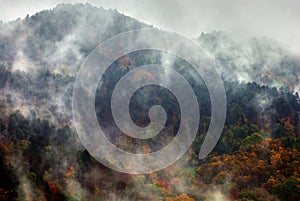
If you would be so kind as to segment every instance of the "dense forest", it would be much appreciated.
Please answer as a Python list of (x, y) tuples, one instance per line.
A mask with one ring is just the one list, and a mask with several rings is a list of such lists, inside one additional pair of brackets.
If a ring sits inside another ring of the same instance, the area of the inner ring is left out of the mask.
[(51, 10), (47, 10), (25, 18), (0, 25), (0, 194), (0, 200), (154, 200), (176, 201), (191, 200), (223, 201), (228, 200), (251, 201), (273, 200), (288, 201), (300, 200), (300, 100), (298, 92), (300, 62), (296, 57), (283, 49), (277, 43), (266, 38), (255, 38), (241, 44), (221, 32), (203, 33), (194, 40), (216, 59), (217, 68), (224, 82), (227, 99), (227, 113), (224, 129), (217, 145), (209, 156), (202, 160), (198, 160), (198, 154), (210, 122), (211, 110), (208, 90), (201, 78), (184, 59), (154, 50), (145, 50), (125, 55), (113, 63), (106, 72), (103, 82), (97, 89), (95, 107), (99, 123), (107, 132), (108, 138), (119, 147), (129, 152), (143, 151), (145, 153), (158, 150), (173, 139), (180, 123), (180, 109), (175, 96), (163, 87), (143, 87), (134, 94), (130, 104), (132, 120), (139, 126), (145, 126), (150, 122), (147, 112), (152, 105), (159, 104), (165, 108), (168, 118), (164, 128), (157, 138), (146, 140), (137, 140), (125, 135), (114, 125), (109, 99), (115, 85), (122, 76), (134, 68), (147, 64), (159, 64), (172, 63), (174, 69), (182, 74), (193, 88), (197, 97), (201, 114), (200, 123), (196, 139), (185, 155), (172, 165), (163, 170), (149, 174), (130, 175), (111, 170), (95, 160), (81, 144), (72, 121), (72, 91), (77, 72), (86, 56), (100, 43), (116, 34), (131, 30), (150, 26), (112, 10), (107, 10), (86, 4), (66, 5), (62, 4)]

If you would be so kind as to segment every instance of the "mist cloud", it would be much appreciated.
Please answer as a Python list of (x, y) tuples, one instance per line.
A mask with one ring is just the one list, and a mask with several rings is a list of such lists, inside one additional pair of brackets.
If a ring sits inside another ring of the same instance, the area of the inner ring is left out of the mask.
[[(298, 24), (300, 17), (298, 10), (300, 6), (300, 2), (296, 0), (271, 0), (261, 1), (257, 0), (251, 1), (247, 1), (243, 0), (239, 1), (230, 0), (226, 1), (210, 0), (186, 0), (188, 1), (170, 0), (161, 1), (159, 0), (129, 0), (125, 2), (121, 0), (90, 0), (89, 2), (97, 6), (101, 6), (105, 8), (115, 8), (125, 14), (136, 18), (149, 24), (165, 29), (178, 32), (189, 37), (197, 37), (202, 32), (210, 32), (214, 30), (221, 30), (229, 33), (236, 37), (267, 36), (276, 40), (298, 54), (300, 54), (300, 28)], [(40, 10), (52, 8), (59, 3), (73, 3), (78, 2), (85, 3), (85, 0), (64, 0), (51, 0), (41, 1), (25, 0), (21, 2), (14, 0), (8, 1), (0, 0), (1, 9), (0, 20), (4, 21), (13, 20), (19, 17), (23, 18), (28, 14), (33, 14)]]

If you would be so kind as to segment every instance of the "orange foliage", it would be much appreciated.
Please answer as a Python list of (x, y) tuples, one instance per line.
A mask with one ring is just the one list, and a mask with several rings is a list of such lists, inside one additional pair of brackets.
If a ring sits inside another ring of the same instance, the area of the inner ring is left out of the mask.
[(167, 193), (171, 193), (171, 188), (169, 184), (166, 180), (159, 180), (155, 182), (155, 185), (159, 186), (160, 187), (161, 187), (162, 192), (166, 194)]
[(75, 170), (73, 166), (71, 166), (67, 171), (65, 174), (66, 177), (73, 177), (75, 173)]
[(176, 198), (172, 198), (170, 197), (166, 198), (166, 201), (194, 201), (196, 200), (192, 198), (185, 194), (181, 194), (181, 195), (174, 197)]
[(173, 200), (176, 201), (196, 201), (194, 199), (185, 194), (182, 194), (178, 196)]
[(59, 190), (60, 190), (58, 186), (54, 183), (50, 181), (47, 181), (47, 183), (49, 187), (51, 193), (55, 195), (58, 194)]

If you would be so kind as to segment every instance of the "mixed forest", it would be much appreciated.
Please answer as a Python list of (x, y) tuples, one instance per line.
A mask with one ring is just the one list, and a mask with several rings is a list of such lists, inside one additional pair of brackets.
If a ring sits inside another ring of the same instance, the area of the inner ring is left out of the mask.
[(110, 97), (115, 85), (122, 76), (134, 68), (147, 64), (172, 64), (176, 70), (182, 74), (193, 88), (197, 97), (201, 114), (198, 132), (195, 141), (183, 157), (166, 169), (148, 174), (131, 175), (111, 170), (95, 160), (81, 144), (72, 121), (72, 92), (76, 74), (87, 55), (100, 43), (116, 34), (135, 29), (153, 27), (121, 14), (115, 10), (107, 10), (87, 4), (62, 4), (51, 10), (46, 10), (31, 16), (0, 25), (0, 200), (96, 200), (131, 201), (135, 200), (160, 201), (223, 201), (227, 200), (248, 201), (293, 201), (300, 200), (300, 99), (299, 95), (300, 71), (300, 60), (272, 40), (265, 38), (255, 38), (241, 44), (222, 32), (202, 33), (199, 37), (194, 39), (207, 53), (214, 56), (218, 71), (223, 80), (227, 98), (227, 113), (223, 131), (217, 145), (209, 156), (202, 160), (198, 160), (198, 154), (205, 137), (210, 122), (211, 108), (208, 90), (201, 78), (184, 59), (152, 50), (145, 50), (128, 54), (114, 62), (105, 74), (102, 84), (97, 89), (95, 107), (99, 123), (107, 133), (107, 137), (120, 148), (130, 152), (141, 151), (145, 153), (158, 150), (173, 139), (180, 124), (180, 108), (175, 96), (165, 88), (156, 86), (143, 87), (133, 95), (130, 105), (132, 119), (137, 125), (145, 126), (150, 122), (147, 113), (152, 105), (160, 104), (165, 108), (168, 118), (165, 126), (158, 137), (153, 140), (136, 140), (122, 133), (113, 122), (110, 106)]

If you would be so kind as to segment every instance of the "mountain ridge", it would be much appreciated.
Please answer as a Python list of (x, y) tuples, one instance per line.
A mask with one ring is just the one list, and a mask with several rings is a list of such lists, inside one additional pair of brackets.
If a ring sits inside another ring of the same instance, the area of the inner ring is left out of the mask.
[[(120, 33), (135, 29), (152, 27), (152, 25), (148, 25), (133, 18), (120, 13), (116, 10), (107, 10), (101, 7), (96, 7), (88, 4), (60, 4), (52, 9), (39, 12), (31, 16), (8, 23), (4, 23), (0, 32), (0, 66), (10, 69), (25, 71), (32, 69), (32, 66), (40, 66), (47, 69), (51, 72), (63, 74), (67, 71), (65, 69), (67, 66), (70, 75), (75, 75), (84, 58), (100, 43), (113, 36)], [(247, 40), (240, 41), (236, 40), (231, 36), (223, 32), (213, 31), (213, 32), (200, 35), (196, 40), (198, 44), (216, 59), (217, 68), (222, 77), (227, 81), (250, 82), (256, 82), (262, 85), (267, 85), (271, 87), (288, 87), (292, 90), (300, 92), (300, 73), (297, 73), (300, 66), (300, 60), (282, 47), (274, 41), (265, 37), (258, 37)]]

